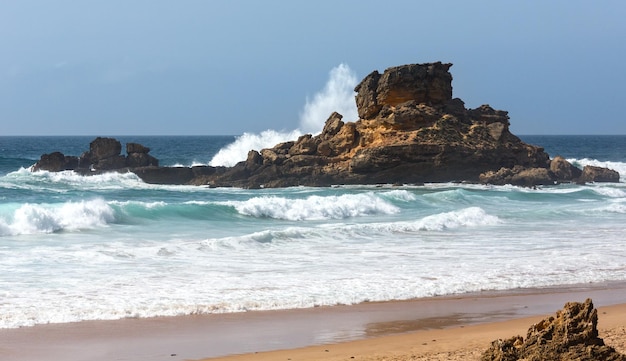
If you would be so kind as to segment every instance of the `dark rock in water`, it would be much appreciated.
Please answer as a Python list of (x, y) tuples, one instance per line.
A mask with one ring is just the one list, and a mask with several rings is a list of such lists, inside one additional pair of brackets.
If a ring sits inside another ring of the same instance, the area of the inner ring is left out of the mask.
[(115, 139), (98, 137), (90, 143), (89, 151), (83, 152), (80, 157), (72, 156), (64, 156), (61, 152), (56, 152), (42, 155), (40, 159), (33, 167), (33, 171), (44, 170), (54, 171), (69, 170), (74, 170), (82, 174), (97, 174), (106, 171), (126, 171), (141, 167), (154, 166), (158, 166), (158, 160), (149, 154), (150, 149), (140, 144), (134, 143), (127, 144), (127, 150), (128, 156), (121, 155), (121, 143)]
[(582, 183), (587, 182), (619, 182), (620, 176), (618, 172), (610, 169), (588, 165), (583, 168), (582, 173), (578, 181)]
[(113, 138), (108, 138), (98, 137), (90, 143), (89, 155), (89, 159), (93, 162), (98, 162), (102, 160), (120, 155), (121, 151), (121, 143), (117, 140)]
[(126, 146), (126, 150), (128, 155), (130, 155), (134, 153), (137, 153), (146, 154), (150, 152), (150, 148), (137, 143), (127, 143)]
[(194, 173), (191, 167), (142, 167), (131, 170), (147, 183), (156, 184), (188, 184), (194, 177)]
[(67, 170), (71, 170), (75, 169), (78, 165), (78, 158), (74, 156), (66, 156), (60, 152), (54, 152), (49, 154), (43, 154), (38, 162), (33, 166), (33, 170), (36, 171), (43, 170), (47, 171), (56, 172)]
[(96, 170), (114, 170), (124, 168), (126, 167), (126, 157), (118, 154), (113, 156), (98, 160), (92, 164), (92, 168)]
[(159, 161), (154, 157), (146, 153), (138, 152), (129, 153), (125, 160), (125, 166), (131, 168), (143, 167), (150, 166), (155, 166), (155, 167), (159, 165)]
[(554, 360), (593, 361), (626, 361), (626, 356), (619, 353), (611, 347), (604, 344), (603, 340), (598, 337), (597, 323), (598, 319), (597, 311), (593, 306), (591, 299), (587, 299), (584, 303), (569, 302), (565, 304), (564, 308), (556, 313), (555, 317), (546, 318), (529, 328), (525, 339), (521, 336), (517, 336), (504, 340), (493, 341), (489, 349), (485, 351), (481, 357), (481, 361)]
[(500, 185), (510, 184), (513, 185), (529, 187), (539, 185), (551, 185), (555, 184), (555, 181), (549, 170), (545, 168), (527, 168), (520, 166), (515, 166), (512, 168), (502, 168), (497, 171), (489, 171), (481, 174), (479, 178), (481, 183), (487, 184)]
[[(509, 131), (509, 117), (507, 112), (484, 105), (474, 109), (466, 109), (462, 100), (452, 97), (452, 76), (449, 71), (451, 64), (437, 63), (411, 64), (389, 68), (381, 74), (377, 71), (371, 73), (357, 85), (355, 98), (360, 120), (345, 122), (342, 115), (335, 112), (329, 116), (321, 133), (317, 135), (306, 134), (293, 141), (281, 143), (271, 148), (249, 151), (247, 159), (231, 167), (204, 167), (200, 169), (158, 167), (158, 160), (148, 154), (150, 149), (139, 144), (130, 143), (126, 145), (127, 156), (121, 156), (121, 142), (111, 138), (97, 138), (90, 145), (90, 150), (78, 158), (77, 169), (84, 174), (89, 170), (133, 171), (146, 182), (153, 183), (188, 184), (250, 188), (298, 186), (327, 186), (341, 184), (421, 184), (427, 182), (477, 182), (530, 186), (568, 181), (615, 181), (620, 178), (617, 172), (592, 168), (582, 172), (558, 156), (552, 162), (543, 148), (524, 143)], [(56, 156), (40, 160), (34, 169), (69, 169), (66, 158)]]

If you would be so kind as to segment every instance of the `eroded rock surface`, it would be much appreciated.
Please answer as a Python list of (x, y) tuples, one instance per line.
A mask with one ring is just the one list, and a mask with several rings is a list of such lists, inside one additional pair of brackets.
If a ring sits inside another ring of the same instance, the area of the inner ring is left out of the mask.
[(619, 353), (598, 337), (597, 323), (598, 319), (597, 311), (594, 307), (591, 298), (582, 303), (572, 302), (566, 303), (562, 310), (557, 311), (556, 316), (547, 318), (530, 327), (525, 338), (517, 336), (504, 340), (493, 341), (489, 349), (485, 351), (481, 357), (481, 361), (551, 361), (555, 360), (588, 361), (626, 361), (626, 356)]

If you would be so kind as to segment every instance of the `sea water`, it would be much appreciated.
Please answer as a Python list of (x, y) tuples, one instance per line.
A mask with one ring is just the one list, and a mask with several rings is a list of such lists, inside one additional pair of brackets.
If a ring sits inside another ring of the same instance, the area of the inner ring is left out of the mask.
[[(297, 187), (255, 190), (145, 184), (132, 173), (79, 176), (71, 172), (31, 172), (29, 168), (42, 154), (57, 151), (77, 156), (87, 149), (93, 137), (0, 137), (0, 328), (94, 320), (281, 309), (406, 299), (482, 291), (626, 281), (626, 183), (568, 184), (531, 188), (447, 183), (406, 186)], [(589, 164), (611, 167), (626, 178), (626, 136), (526, 136), (525, 141), (545, 147), (550, 156), (561, 155), (580, 167)], [(220, 149), (233, 142), (234, 137), (199, 136), (195, 137), (117, 137), (123, 142), (143, 143), (164, 166), (209, 164)]]

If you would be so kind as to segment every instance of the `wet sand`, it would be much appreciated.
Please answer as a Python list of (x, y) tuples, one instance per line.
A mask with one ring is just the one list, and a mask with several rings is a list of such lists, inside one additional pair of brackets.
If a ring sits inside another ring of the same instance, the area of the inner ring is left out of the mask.
[(450, 353), (450, 347), (464, 349), (475, 347), (484, 350), (492, 340), (525, 333), (530, 324), (560, 309), (565, 302), (593, 298), (595, 306), (600, 308), (600, 329), (618, 329), (626, 325), (626, 305), (606, 307), (626, 303), (626, 283), (615, 284), (468, 294), (454, 297), (439, 297), (407, 301), (387, 302), (296, 310), (252, 312), (234, 314), (204, 315), (108, 321), (89, 321), (77, 323), (44, 325), (17, 329), (0, 330), (0, 359), (13, 360), (78, 360), (184, 360), (213, 358), (237, 354), (227, 359), (292, 360), (347, 359), (377, 360), (379, 356), (389, 360), (402, 360), (434, 352)]

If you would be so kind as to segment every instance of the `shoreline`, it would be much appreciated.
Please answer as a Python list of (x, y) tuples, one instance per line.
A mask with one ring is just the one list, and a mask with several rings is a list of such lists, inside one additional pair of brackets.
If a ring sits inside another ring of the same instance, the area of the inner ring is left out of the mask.
[[(555, 311), (550, 314), (520, 318), (510, 320), (439, 329), (431, 329), (333, 344), (256, 353), (233, 355), (222, 357), (202, 359), (197, 361), (241, 361), (246, 360), (263, 361), (286, 360), (313, 361), (350, 361), (354, 360), (369, 361), (477, 361), (494, 340), (505, 339), (518, 335), (525, 336), (529, 328), (546, 317), (554, 315)], [(600, 337), (606, 344), (626, 355), (626, 303), (597, 308), (599, 316), (598, 328)]]
[[(402, 301), (374, 302), (354, 305), (240, 313), (130, 319), (107, 321), (87, 321), (75, 323), (42, 325), (24, 328), (0, 330), (0, 358), (29, 361), (62, 359), (66, 361), (81, 360), (178, 360), (203, 359), (245, 354), (263, 355), (269, 351), (298, 349), (349, 343), (368, 343), (385, 338), (455, 330), (482, 325), (486, 327), (505, 321), (541, 318), (552, 314), (569, 301), (581, 302), (590, 297), (597, 308), (621, 304), (626, 311), (626, 282), (613, 283), (488, 292)], [(523, 334), (531, 323), (523, 321)], [(600, 326), (606, 321), (600, 312)], [(507, 333), (498, 337), (503, 338), (513, 336)]]

